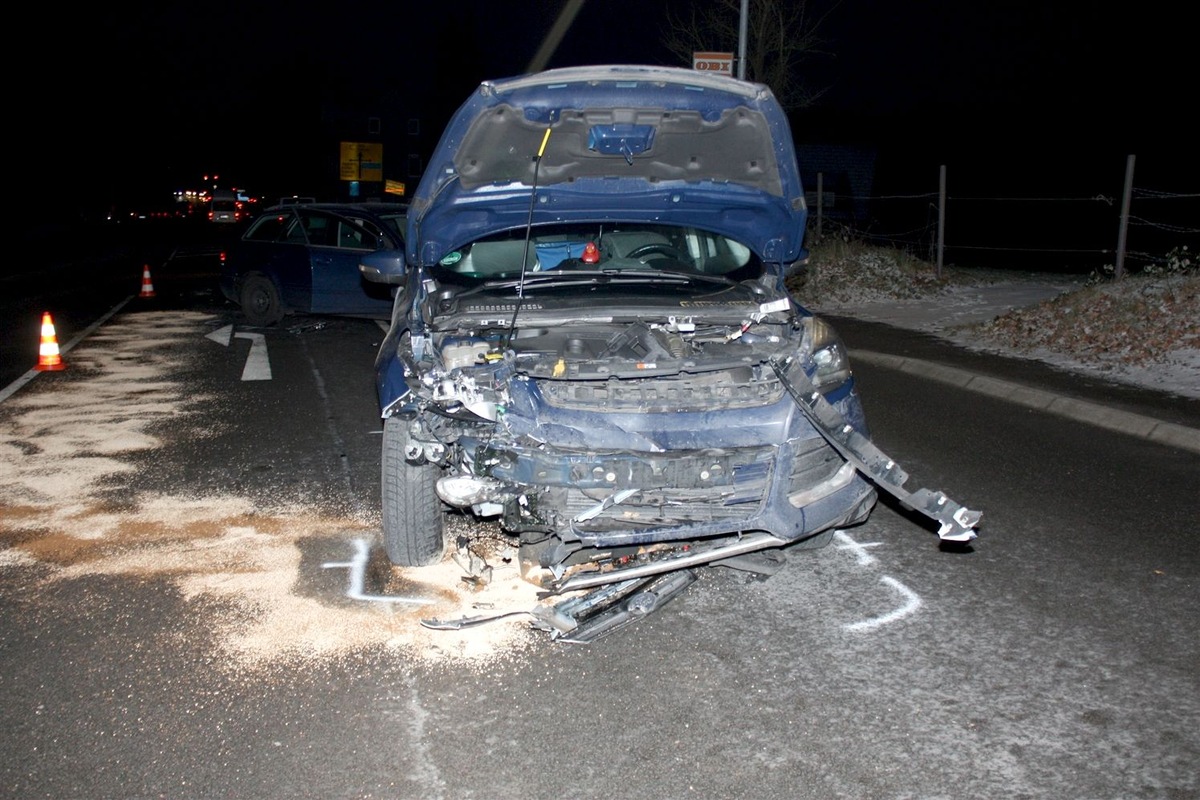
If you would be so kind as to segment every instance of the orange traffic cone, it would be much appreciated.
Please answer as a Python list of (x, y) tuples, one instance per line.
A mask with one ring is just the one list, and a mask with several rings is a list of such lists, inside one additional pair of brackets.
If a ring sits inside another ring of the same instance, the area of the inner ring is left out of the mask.
[(155, 296), (155, 291), (151, 280), (150, 269), (148, 264), (144, 266), (142, 281), (142, 285), (139, 297), (144, 298), (151, 298)]
[(61, 358), (54, 325), (49, 311), (42, 314), (41, 331), (41, 340), (39, 350), (39, 360), (36, 369), (40, 371), (55, 371), (65, 369), (65, 364)]

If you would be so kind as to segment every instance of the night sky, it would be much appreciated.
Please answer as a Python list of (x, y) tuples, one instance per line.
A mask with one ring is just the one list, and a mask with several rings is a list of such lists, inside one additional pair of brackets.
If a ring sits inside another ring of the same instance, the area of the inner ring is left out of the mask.
[[(194, 182), (203, 172), (224, 171), (243, 184), (273, 181), (295, 167), (322, 112), (322, 98), (363, 99), (382, 105), (421, 105), (427, 123), (436, 129), (480, 80), (522, 73), (562, 6), (561, 0), (456, 0), (427, 4), (346, 0), (335, 2), (120, 2), (72, 7), (42, 3), (12, 36), (28, 46), (29, 59), (9, 70), (16, 112), (9, 115), (18, 144), (17, 179), (30, 198), (121, 198)], [(829, 88), (819, 104), (794, 118), (796, 139), (849, 139), (880, 145), (902, 142), (932, 159), (987, 153), (998, 162), (1096, 155), (1119, 166), (1126, 153), (1172, 161), (1181, 173), (1196, 174), (1196, 159), (1183, 148), (1193, 136), (1197, 78), (1196, 30), (1170, 3), (1142, 2), (1110, 9), (1094, 3), (1011, 0), (928, 1), (842, 0), (822, 28), (830, 56), (810, 63), (812, 85)], [(676, 63), (660, 44), (668, 0), (588, 0), (549, 67), (597, 63)]]

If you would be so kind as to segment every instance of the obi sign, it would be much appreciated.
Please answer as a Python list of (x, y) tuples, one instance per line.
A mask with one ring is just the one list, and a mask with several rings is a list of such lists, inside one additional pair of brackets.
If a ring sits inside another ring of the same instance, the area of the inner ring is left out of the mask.
[(693, 68), (697, 70), (732, 76), (734, 53), (718, 52), (693, 52)]

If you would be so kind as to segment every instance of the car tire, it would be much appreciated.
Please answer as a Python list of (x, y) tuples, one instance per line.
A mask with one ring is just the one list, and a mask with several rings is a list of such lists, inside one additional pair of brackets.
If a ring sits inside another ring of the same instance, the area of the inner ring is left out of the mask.
[(438, 471), (434, 465), (412, 465), (405, 459), (405, 449), (409, 442), (407, 420), (390, 416), (384, 421), (381, 487), (383, 544), (389, 560), (397, 566), (415, 567), (432, 565), (440, 561), (445, 553), (443, 505), (434, 488)]
[(270, 278), (260, 273), (251, 273), (243, 281), (239, 295), (241, 310), (248, 323), (255, 326), (271, 326), (283, 319), (284, 313), (278, 289)]

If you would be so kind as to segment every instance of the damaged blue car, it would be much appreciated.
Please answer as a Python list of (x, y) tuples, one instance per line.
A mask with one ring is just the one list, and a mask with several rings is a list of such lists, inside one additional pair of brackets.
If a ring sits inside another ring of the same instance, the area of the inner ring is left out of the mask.
[(845, 347), (834, 330), (790, 297), (784, 278), (803, 261), (807, 209), (787, 117), (766, 86), (685, 69), (617, 65), (565, 69), (482, 83), (453, 116), (409, 205), (406, 249), (364, 256), (360, 269), (367, 279), (392, 286), (396, 296), (390, 328), (377, 354), (376, 381), (382, 416), (382, 535), (388, 558), (396, 565), (421, 567), (441, 560), (447, 551), (445, 515), (464, 512), (496, 521), (517, 547), (523, 576), (562, 602), (538, 606), (535, 623), (567, 641), (587, 641), (649, 611), (689, 584), (701, 564), (731, 564), (760, 550), (824, 546), (835, 530), (867, 520), (881, 487), (937, 521), (942, 539), (970, 540), (979, 515), (930, 490), (906, 491), (904, 471), (872, 445)]

